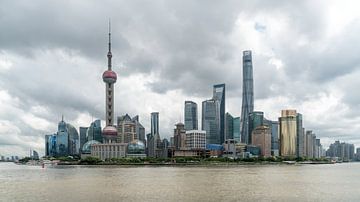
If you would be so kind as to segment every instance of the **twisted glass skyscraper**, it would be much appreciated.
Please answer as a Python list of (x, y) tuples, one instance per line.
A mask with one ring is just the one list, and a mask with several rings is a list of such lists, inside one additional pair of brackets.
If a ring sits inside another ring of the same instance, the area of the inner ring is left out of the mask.
[(241, 129), (241, 142), (248, 144), (251, 144), (249, 134), (249, 114), (253, 112), (254, 108), (254, 100), (253, 79), (253, 75), (252, 56), (251, 51), (247, 50), (248, 51), (243, 51), (243, 83), (242, 102), (241, 123), (240, 125)]

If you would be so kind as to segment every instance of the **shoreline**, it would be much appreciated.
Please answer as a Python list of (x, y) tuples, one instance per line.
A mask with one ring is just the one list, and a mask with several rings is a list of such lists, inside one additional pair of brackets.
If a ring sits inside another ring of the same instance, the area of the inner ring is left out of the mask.
[(255, 165), (253, 166), (272, 165), (318, 165), (329, 164), (333, 164), (335, 163), (327, 162), (235, 162), (237, 163), (231, 162), (222, 162), (200, 163), (109, 163), (111, 162), (105, 163), (107, 162), (96, 164), (91, 164), (68, 162), (60, 162), (55, 165), (68, 166), (75, 166), (73, 165), (80, 166), (125, 166), (138, 167), (151, 166), (180, 167), (208, 167), (229, 166), (248, 166)]

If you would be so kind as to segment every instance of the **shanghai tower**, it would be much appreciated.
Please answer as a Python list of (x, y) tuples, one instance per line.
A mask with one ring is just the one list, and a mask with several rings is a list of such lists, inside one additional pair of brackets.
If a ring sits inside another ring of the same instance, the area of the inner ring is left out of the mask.
[(241, 122), (240, 126), (241, 140), (242, 143), (251, 144), (251, 139), (249, 136), (249, 115), (254, 109), (254, 100), (253, 79), (253, 72), (252, 59), (252, 55), (250, 50), (245, 50), (247, 51), (243, 51), (243, 82), (242, 101)]

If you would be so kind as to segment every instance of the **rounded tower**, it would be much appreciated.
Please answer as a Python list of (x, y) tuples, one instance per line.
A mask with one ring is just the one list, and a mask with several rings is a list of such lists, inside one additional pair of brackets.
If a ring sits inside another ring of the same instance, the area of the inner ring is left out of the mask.
[(116, 82), (117, 78), (117, 74), (113, 71), (112, 70), (112, 65), (111, 61), (112, 57), (111, 48), (111, 32), (110, 21), (109, 24), (109, 34), (108, 51), (107, 55), (108, 61), (108, 69), (103, 73), (102, 77), (104, 82), (105, 82), (106, 88), (106, 102), (105, 100), (106, 106), (106, 116), (105, 114), (106, 120), (106, 126), (103, 130), (102, 134), (104, 139), (104, 143), (110, 143), (116, 139), (117, 134), (117, 130), (114, 126), (113, 120), (114, 114), (114, 83)]

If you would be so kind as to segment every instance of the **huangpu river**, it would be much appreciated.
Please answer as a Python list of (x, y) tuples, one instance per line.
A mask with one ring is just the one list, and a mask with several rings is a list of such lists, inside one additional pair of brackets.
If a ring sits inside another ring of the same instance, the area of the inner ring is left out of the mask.
[(60, 166), (43, 168), (36, 166), (16, 165), (12, 163), (0, 163), (0, 201), (128, 201), (254, 201), (360, 201), (360, 163), (347, 163), (328, 165), (250, 165), (228, 166), (196, 167), (189, 167), (143, 166), (139, 167), (129, 166)]

